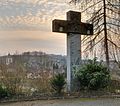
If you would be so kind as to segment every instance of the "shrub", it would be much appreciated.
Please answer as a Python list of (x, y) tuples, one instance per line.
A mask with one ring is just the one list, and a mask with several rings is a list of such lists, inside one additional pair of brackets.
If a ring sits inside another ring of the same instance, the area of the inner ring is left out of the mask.
[(54, 89), (52, 90), (55, 90), (57, 94), (59, 94), (60, 95), (66, 83), (65, 78), (63, 74), (60, 74), (56, 75), (52, 78), (50, 83), (52, 88)]
[(106, 68), (108, 67), (103, 66), (101, 62), (97, 62), (96, 58), (93, 60), (89, 60), (88, 63), (83, 66), (83, 67), (76, 70), (75, 71), (75, 77), (79, 83), (80, 85), (80, 89), (86, 90), (84, 89), (91, 90), (96, 90), (107, 87), (108, 83), (110, 79), (110, 74), (108, 69)]
[(4, 98), (9, 96), (9, 94), (8, 90), (1, 85), (0, 86), (0, 99)]

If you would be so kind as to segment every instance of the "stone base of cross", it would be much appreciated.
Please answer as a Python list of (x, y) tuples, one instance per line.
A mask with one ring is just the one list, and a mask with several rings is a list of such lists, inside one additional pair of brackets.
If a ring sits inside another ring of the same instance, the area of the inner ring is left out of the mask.
[(93, 25), (91, 24), (81, 22), (81, 13), (79, 12), (72, 11), (68, 11), (67, 14), (67, 20), (58, 20), (56, 19), (52, 21), (52, 31), (54, 32), (63, 33), (67, 33), (67, 89), (69, 93), (71, 90), (71, 83), (73, 76), (73, 72), (72, 74), (73, 67), (77, 65), (78, 66), (80, 66), (81, 58), (81, 36), (79, 35), (93, 35)]

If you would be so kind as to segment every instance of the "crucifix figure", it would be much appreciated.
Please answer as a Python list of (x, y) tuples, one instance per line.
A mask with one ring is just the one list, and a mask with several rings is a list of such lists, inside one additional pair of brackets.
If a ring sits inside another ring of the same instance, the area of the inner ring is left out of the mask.
[(81, 59), (81, 36), (79, 35), (93, 35), (93, 25), (91, 24), (81, 22), (81, 13), (79, 12), (72, 11), (68, 11), (67, 14), (67, 20), (58, 20), (56, 19), (52, 21), (52, 31), (54, 32), (63, 33), (67, 33), (67, 88), (68, 92), (71, 91), (71, 84), (72, 76), (73, 72), (72, 74), (73, 67), (77, 65), (78, 66), (80, 65)]

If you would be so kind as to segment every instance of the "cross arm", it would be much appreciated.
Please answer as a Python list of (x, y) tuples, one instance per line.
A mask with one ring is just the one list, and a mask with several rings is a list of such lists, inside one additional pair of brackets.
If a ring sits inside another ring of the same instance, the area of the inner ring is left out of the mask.
[(81, 22), (80, 24), (81, 28), (80, 26), (81, 32), (81, 34), (84, 35), (93, 35), (93, 24), (85, 23)]
[(53, 32), (66, 33), (71, 33), (85, 35), (93, 35), (93, 25), (92, 24), (80, 22), (78, 23), (70, 21), (60, 20), (55, 19), (55, 20), (52, 21), (52, 30)]
[(56, 19), (52, 21), (52, 31), (54, 32), (65, 33), (69, 32), (68, 31), (67, 25), (68, 27), (68, 21), (62, 20), (58, 20)]

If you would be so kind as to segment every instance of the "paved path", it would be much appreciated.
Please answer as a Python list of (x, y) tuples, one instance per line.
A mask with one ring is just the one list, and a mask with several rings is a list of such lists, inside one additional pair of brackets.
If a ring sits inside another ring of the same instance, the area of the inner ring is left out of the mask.
[(12, 103), (8, 103), (10, 104), (7, 103), (3, 104), (0, 104), (0, 106), (120, 106), (120, 98), (118, 99), (75, 99), (61, 100), (46, 100), (42, 101), (44, 100), (38, 101), (23, 102)]

